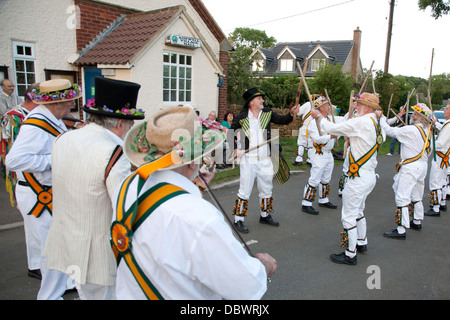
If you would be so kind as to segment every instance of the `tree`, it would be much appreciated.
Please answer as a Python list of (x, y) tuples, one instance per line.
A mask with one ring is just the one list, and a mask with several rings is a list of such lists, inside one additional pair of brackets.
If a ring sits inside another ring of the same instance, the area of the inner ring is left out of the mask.
[(248, 28), (236, 28), (230, 35), (231, 39), (235, 44), (237, 48), (242, 47), (256, 48), (260, 47), (265, 48), (270, 48), (276, 44), (276, 38), (267, 36), (266, 32), (260, 30)]
[(234, 51), (230, 53), (228, 65), (228, 94), (227, 99), (230, 104), (239, 104), (243, 102), (242, 95), (247, 89), (257, 86), (260, 82), (260, 75), (256, 72), (251, 72), (251, 66), (253, 62), (251, 55), (254, 49), (258, 47), (271, 47), (276, 43), (276, 39), (273, 37), (268, 37), (264, 31), (247, 28), (236, 28), (230, 36), (236, 46)]
[(325, 89), (326, 89), (333, 105), (338, 106), (341, 110), (341, 114), (345, 114), (348, 110), (351, 91), (357, 86), (351, 75), (342, 71), (342, 66), (338, 64), (328, 64), (315, 73), (314, 79), (310, 80), (309, 88), (311, 94), (321, 94), (325, 97)]
[(419, 0), (418, 4), (420, 9), (424, 11), (427, 7), (431, 7), (432, 13), (433, 11), (432, 16), (436, 19), (437, 19), (449, 13), (450, 9), (450, 3), (449, 1), (439, 0)]

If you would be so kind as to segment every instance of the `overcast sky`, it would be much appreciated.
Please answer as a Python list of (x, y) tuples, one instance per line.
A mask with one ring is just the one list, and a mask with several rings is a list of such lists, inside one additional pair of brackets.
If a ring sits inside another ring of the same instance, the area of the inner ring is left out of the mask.
[[(364, 68), (368, 69), (373, 61), (375, 70), (384, 70), (390, 6), (390, 0), (244, 0), (229, 0), (225, 1), (211, 0), (202, 0), (205, 5), (225, 34), (229, 35), (236, 27), (247, 27), (266, 31), (266, 35), (275, 37), (278, 42), (294, 42), (338, 40), (352, 40), (354, 31), (358, 26), (362, 33), (361, 61)], [(435, 20), (431, 15), (431, 10), (421, 11), (418, 7), (418, 0), (396, 0), (393, 18), (393, 26), (389, 68), (389, 73), (396, 75), (416, 76), (428, 79), (430, 72), (432, 49), (435, 51), (432, 74), (450, 73), (450, 14)]]

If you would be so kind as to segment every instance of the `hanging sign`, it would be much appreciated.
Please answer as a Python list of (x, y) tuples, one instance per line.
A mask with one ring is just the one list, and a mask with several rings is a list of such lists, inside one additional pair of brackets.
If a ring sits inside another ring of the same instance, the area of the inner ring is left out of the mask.
[(200, 48), (201, 46), (201, 40), (197, 38), (188, 37), (186, 36), (174, 35), (170, 35), (167, 40), (169, 40), (167, 42), (173, 45), (178, 46), (193, 48)]

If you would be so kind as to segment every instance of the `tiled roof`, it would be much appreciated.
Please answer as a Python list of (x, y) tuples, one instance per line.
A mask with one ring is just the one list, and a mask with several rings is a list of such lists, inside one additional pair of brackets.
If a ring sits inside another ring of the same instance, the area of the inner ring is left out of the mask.
[[(289, 47), (296, 56), (296, 58), (300, 58), (305, 59), (319, 44), (330, 57), (334, 58), (334, 62), (343, 65), (347, 59), (354, 45), (354, 41), (350, 40), (345, 40), (343, 41), (327, 41), (305, 42), (297, 42), (279, 43), (272, 48), (263, 50), (264, 54), (268, 57), (275, 58), (272, 60), (266, 61), (266, 69), (268, 74), (276, 74), (278, 69), (278, 61), (275, 59), (284, 48)], [(313, 75), (309, 70), (307, 75)], [(303, 65), (302, 61), (301, 65)]]
[(166, 26), (184, 7), (180, 6), (173, 7), (128, 15), (120, 23), (120, 21), (103, 35), (99, 35), (96, 41), (89, 47), (85, 50), (75, 62), (76, 65), (116, 64), (125, 64), (148, 43), (150, 39)]

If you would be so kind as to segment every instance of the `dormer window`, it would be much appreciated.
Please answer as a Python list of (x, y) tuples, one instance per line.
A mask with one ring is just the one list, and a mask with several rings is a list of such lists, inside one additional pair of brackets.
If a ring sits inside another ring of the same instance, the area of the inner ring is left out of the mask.
[(265, 69), (265, 61), (264, 59), (260, 59), (258, 60), (254, 60), (252, 64), (252, 70), (253, 72), (257, 72), (264, 71)]
[(295, 69), (293, 69), (294, 65), (294, 60), (292, 59), (280, 59), (279, 62), (279, 66), (280, 70), (278, 71), (285, 72), (291, 72)]
[(326, 59), (312, 59), (311, 64), (311, 71), (315, 71), (314, 72), (319, 70), (326, 65)]

